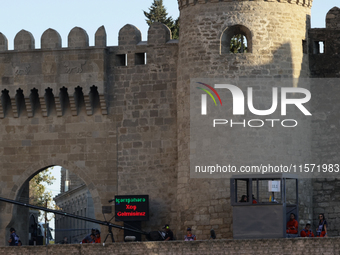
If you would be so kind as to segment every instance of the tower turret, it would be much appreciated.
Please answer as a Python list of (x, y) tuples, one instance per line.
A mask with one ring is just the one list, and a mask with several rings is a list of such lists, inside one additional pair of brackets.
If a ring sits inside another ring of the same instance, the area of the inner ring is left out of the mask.
[[(276, 0), (264, 1), (201, 0), (178, 0), (180, 12), (180, 30), (177, 86), (178, 151), (179, 158), (178, 171), (178, 188), (177, 199), (180, 212), (178, 216), (179, 226), (192, 226), (201, 239), (208, 238), (210, 227), (215, 229), (219, 237), (227, 238), (232, 236), (232, 220), (229, 191), (230, 179), (196, 179), (190, 178), (189, 168), (190, 162), (190, 101), (190, 80), (200, 78), (296, 78), (309, 76), (307, 44), (307, 32), (310, 27), (310, 10), (313, 0)], [(247, 129), (235, 131), (229, 135), (237, 138), (237, 142), (231, 138), (229, 146), (225, 146), (225, 155), (232, 155), (235, 162), (242, 162), (246, 165), (259, 162), (276, 164), (280, 165), (284, 162), (290, 162), (298, 158), (307, 162), (310, 156), (310, 129), (304, 129), (303, 123), (296, 131), (282, 129), (279, 136), (275, 136), (272, 130)], [(243, 39), (246, 47), (240, 47), (237, 54), (230, 52), (231, 41), (238, 36)], [(267, 102), (271, 102), (271, 88), (261, 87), (259, 93)], [(299, 207), (301, 214), (305, 207), (310, 208), (309, 203)], [(304, 219), (311, 218), (312, 214), (303, 215)], [(230, 132), (227, 128), (225, 132)]]

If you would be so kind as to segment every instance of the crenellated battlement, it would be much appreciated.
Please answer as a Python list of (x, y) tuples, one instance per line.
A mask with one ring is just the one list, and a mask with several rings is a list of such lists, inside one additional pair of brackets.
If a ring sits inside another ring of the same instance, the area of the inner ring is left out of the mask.
[(327, 13), (326, 18), (326, 28), (331, 29), (340, 29), (340, 8), (336, 7), (334, 7)]
[[(162, 23), (155, 23), (149, 27), (148, 36), (148, 41), (142, 43), (142, 36), (138, 27), (128, 24), (119, 30), (119, 46), (107, 47), (106, 29), (102, 26), (95, 32), (95, 46), (89, 46), (89, 37), (86, 31), (79, 27), (75, 27), (68, 33), (68, 47), (62, 47), (62, 40), (60, 35), (56, 30), (49, 28), (41, 35), (41, 49), (35, 49), (35, 40), (32, 34), (25, 30), (18, 31), (14, 39), (14, 50), (8, 50), (8, 42), (6, 36), (0, 33), (0, 99), (0, 119), (10, 116), (16, 118), (22, 116), (32, 117), (37, 113), (41, 113), (43, 117), (47, 117), (54, 111), (59, 118), (70, 108), (72, 115), (77, 116), (80, 108), (86, 108), (86, 115), (93, 115), (97, 106), (103, 115), (108, 114), (106, 101), (108, 60), (111, 67), (123, 71), (128, 68), (137, 68), (145, 70), (158, 67), (155, 52), (159, 48), (175, 49), (173, 43), (167, 44), (171, 39), (171, 30)], [(148, 65), (146, 65), (146, 54), (148, 54)]]
[[(171, 40), (171, 30), (161, 23), (154, 23), (149, 27), (147, 44), (164, 44)], [(136, 45), (142, 41), (142, 35), (139, 29), (132, 25), (128, 24), (119, 30), (119, 46)], [(89, 48), (89, 37), (86, 31), (82, 28), (78, 27), (74, 27), (68, 34), (68, 47), (66, 48), (72, 49)], [(41, 36), (41, 50), (52, 49), (62, 49), (62, 40), (60, 35), (56, 30), (49, 28)], [(35, 39), (29, 31), (21, 30), (16, 35), (14, 41), (14, 50), (20, 51), (35, 50)], [(93, 47), (102, 48), (107, 47), (107, 40), (105, 28), (106, 27), (102, 26), (95, 32), (95, 46)], [(4, 51), (8, 51), (8, 41), (5, 35), (0, 32), (0, 53)]]
[[(215, 3), (224, 2), (235, 2), (235, 0), (178, 0), (179, 9), (181, 10), (181, 9), (189, 6), (193, 6), (197, 4)], [(261, 1), (268, 2), (275, 2), (284, 3), (295, 4), (300, 6), (304, 6), (310, 8), (312, 7), (312, 4), (313, 0), (257, 0), (257, 2)], [(239, 0), (236, 2), (245, 1), (252, 1), (250, 0)]]
[(334, 7), (330, 10), (329, 10), (326, 16), (326, 28), (316, 28), (310, 29), (308, 34), (309, 40), (309, 61), (310, 69), (312, 77), (340, 77), (339, 59), (340, 47), (340, 7)]

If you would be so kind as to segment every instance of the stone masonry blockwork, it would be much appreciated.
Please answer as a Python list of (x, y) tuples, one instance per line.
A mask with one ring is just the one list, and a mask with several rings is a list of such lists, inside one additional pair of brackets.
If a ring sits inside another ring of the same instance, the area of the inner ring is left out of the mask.
[(30, 254), (43, 255), (47, 254), (56, 255), (66, 253), (72, 255), (95, 255), (116, 254), (123, 255), (127, 254), (142, 255), (146, 254), (155, 255), (165, 255), (169, 254), (184, 255), (208, 255), (212, 254), (227, 255), (250, 254), (250, 255), (263, 254), (271, 254), (298, 255), (306, 252), (309, 254), (338, 254), (340, 251), (339, 242), (339, 238), (300, 238), (296, 239), (275, 239), (243, 240), (222, 240), (186, 242), (182, 241), (166, 242), (135, 242), (108, 244), (86, 244), (64, 245), (35, 246), (11, 247), (0, 247), (0, 255), (22, 254)]
[[(232, 1), (228, 0), (179, 0), (181, 27), (179, 40), (172, 40), (170, 29), (156, 22), (149, 28), (147, 40), (143, 41), (141, 33), (135, 26), (127, 24), (119, 32), (118, 46), (107, 46), (105, 28), (100, 26), (95, 35), (95, 46), (88, 47), (89, 37), (82, 28), (76, 27), (71, 30), (68, 37), (68, 47), (62, 49), (59, 32), (48, 28), (41, 37), (41, 49), (35, 49), (35, 40), (29, 31), (21, 30), (16, 36), (13, 50), (8, 50), (7, 37), (0, 33), (0, 90), (1, 94), (0, 113), (0, 195), (13, 200), (27, 198), (27, 182), (39, 171), (53, 165), (60, 165), (78, 176), (86, 184), (92, 195), (96, 218), (102, 220), (102, 206), (113, 205), (107, 202), (116, 195), (148, 194), (150, 198), (150, 221), (141, 223), (144, 231), (159, 229), (163, 224), (170, 224), (178, 239), (182, 237), (187, 226), (191, 226), (199, 239), (209, 239), (211, 227), (215, 229), (218, 238), (231, 238), (233, 234), (233, 219), (230, 201), (230, 179), (191, 179), (189, 171), (190, 135), (190, 80), (204, 78), (277, 78), (296, 79), (310, 77), (339, 77), (338, 55), (339, 49), (339, 8), (333, 8), (327, 15), (327, 27), (323, 29), (310, 29), (310, 14), (311, 0)], [(333, 122), (337, 108), (337, 87), (326, 90), (312, 86), (311, 91), (317, 100), (312, 105), (317, 112), (316, 117), (307, 123), (303, 131), (293, 134), (285, 129), (279, 137), (273, 137), (269, 131), (252, 131), (237, 137), (239, 142), (225, 148), (225, 153), (232, 156), (236, 161), (249, 165), (260, 160), (277, 164), (299, 160), (307, 162), (339, 158), (334, 152), (340, 139), (336, 131), (338, 124)], [(337, 204), (334, 200), (338, 179), (321, 180), (301, 180), (299, 194), (299, 215), (302, 223), (313, 221), (315, 213), (324, 212), (335, 223), (330, 226), (330, 235), (337, 235), (336, 224)], [(0, 235), (4, 244), (9, 228), (13, 226), (24, 232), (28, 227), (24, 217), (26, 212), (8, 204), (0, 203)], [(235, 54), (228, 52), (230, 31), (245, 31), (252, 52)], [(211, 250), (210, 244), (202, 242), (188, 249), (188, 244), (178, 248), (180, 252), (198, 249)], [(242, 245), (218, 242), (215, 249), (230, 248), (237, 252)], [(260, 91), (263, 101), (270, 101), (269, 88), (261, 87)], [(122, 241), (122, 231), (114, 230), (115, 240)], [(150, 248), (156, 253), (162, 245), (150, 243)], [(257, 149), (249, 153), (251, 137)], [(325, 43), (324, 53), (320, 53), (320, 41)], [(78, 247), (72, 246), (78, 252), (91, 246)], [(282, 239), (275, 249), (281, 249)], [(104, 229), (101, 236), (107, 236)]]

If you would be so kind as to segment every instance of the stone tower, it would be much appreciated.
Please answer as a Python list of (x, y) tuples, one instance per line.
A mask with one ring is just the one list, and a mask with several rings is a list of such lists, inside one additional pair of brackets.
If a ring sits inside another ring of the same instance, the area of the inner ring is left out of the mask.
[[(310, 10), (313, 0), (272, 0), (268, 1), (260, 0), (255, 1), (209, 0), (178, 0), (181, 25), (179, 47), (177, 86), (178, 160), (178, 189), (177, 193), (179, 234), (186, 226), (191, 226), (195, 229), (195, 233), (204, 239), (209, 237), (209, 231), (212, 227), (216, 230), (218, 237), (227, 238), (232, 236), (232, 220), (229, 189), (229, 179), (192, 179), (189, 172), (190, 114), (190, 80), (197, 78), (263, 78), (297, 78), (309, 76), (307, 44), (307, 32), (310, 27)], [(270, 162), (274, 164), (280, 164), (298, 159), (307, 161), (310, 157), (310, 131), (306, 122), (296, 133), (290, 134), (287, 130), (283, 130), (279, 137), (274, 135), (271, 130), (250, 131), (245, 134), (232, 130), (229, 136), (241, 138), (236, 141), (231, 138), (230, 142), (234, 145), (225, 149), (225, 153), (234, 157), (235, 162), (241, 162), (247, 165), (263, 162)], [(229, 47), (231, 38), (239, 33), (247, 38), (248, 53), (229, 53)], [(311, 218), (311, 197), (307, 194), (301, 194), (300, 197), (305, 197), (300, 205), (300, 218)], [(263, 97), (272, 90), (261, 87)], [(311, 186), (309, 181), (303, 181), (300, 185)], [(249, 145), (249, 137), (255, 137)]]

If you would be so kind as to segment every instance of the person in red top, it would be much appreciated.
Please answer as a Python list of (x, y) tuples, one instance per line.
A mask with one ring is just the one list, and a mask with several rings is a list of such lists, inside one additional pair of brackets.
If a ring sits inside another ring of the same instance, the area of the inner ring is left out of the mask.
[(101, 241), (100, 232), (98, 231), (96, 231), (96, 236), (95, 243), (101, 243)]
[(305, 228), (300, 232), (300, 236), (303, 237), (314, 237), (314, 235), (312, 231), (310, 230), (311, 226), (311, 224), (306, 224)]
[(298, 232), (298, 223), (296, 219), (295, 221), (295, 214), (293, 213), (290, 214), (290, 219), (287, 223), (287, 227), (286, 232), (288, 234), (297, 234)]
[(252, 195), (252, 204), (257, 204), (257, 201), (254, 195)]

